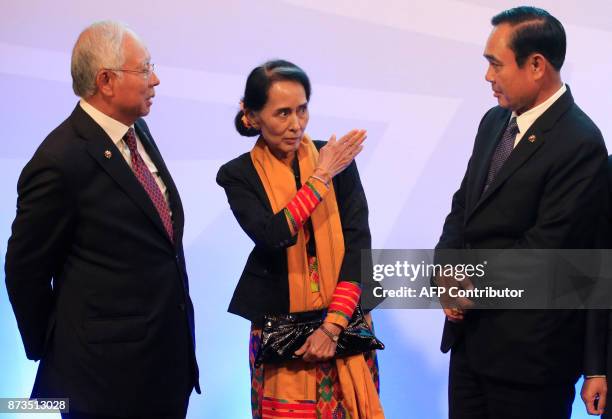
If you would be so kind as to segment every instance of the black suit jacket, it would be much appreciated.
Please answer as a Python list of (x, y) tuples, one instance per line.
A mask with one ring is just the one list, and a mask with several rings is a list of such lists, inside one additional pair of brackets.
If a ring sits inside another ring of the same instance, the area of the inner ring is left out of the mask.
[[(510, 111), (497, 106), (487, 112), (480, 123), (468, 167), (460, 187), (453, 197), (451, 211), (446, 219), (437, 248), (458, 248), (575, 249), (595, 247), (599, 221), (607, 197), (605, 172), (606, 148), (599, 129), (575, 103), (568, 89), (525, 133), (486, 192), (482, 194), (492, 154), (510, 118)], [(593, 337), (586, 333), (586, 311), (484, 310), (469, 312), (464, 322), (457, 324), (446, 321), (441, 348), (445, 353), (462, 338), (466, 346), (468, 358), (474, 369), (485, 375), (521, 382), (534, 383), (565, 382), (575, 380), (582, 371), (591, 374), (601, 373), (601, 355), (584, 354), (584, 343)], [(596, 343), (588, 342), (587, 349), (598, 351)], [(527, 140), (533, 135), (535, 140)]]
[(175, 243), (171, 242), (149, 197), (112, 141), (78, 104), (71, 115), (46, 138), (23, 170), (18, 183), (17, 213), (8, 244), (6, 259), (6, 284), (28, 359), (40, 360), (32, 397), (70, 397), (70, 409), (104, 415), (125, 416), (182, 412), (185, 397), (198, 382), (195, 352), (193, 307), (188, 292), (188, 282), (182, 244), (184, 217), (179, 194), (144, 121), (137, 121), (134, 128), (168, 188), (173, 219)]
[[(217, 176), (217, 183), (224, 188), (232, 211), (241, 227), (253, 241), (255, 245), (249, 256), (229, 306), (229, 312), (239, 315), (256, 323), (260, 322), (263, 315), (269, 313), (289, 313), (289, 290), (286, 248), (295, 244), (297, 236), (292, 237), (284, 212), (273, 213), (270, 202), (248, 152), (221, 166)], [(352, 162), (345, 170), (333, 178), (333, 182), (344, 236), (345, 254), (339, 274), (339, 280), (361, 282), (361, 249), (371, 249), (371, 239), (368, 221), (368, 207), (356, 164)], [(320, 148), (326, 143), (315, 140), (316, 147)]]
[[(605, 354), (605, 369), (609, 387), (610, 387), (610, 379), (612, 375), (612, 310), (607, 310), (605, 318), (605, 321), (600, 321), (597, 329), (605, 338), (602, 348)], [(606, 248), (612, 248), (612, 213), (609, 207), (606, 215), (608, 220), (608, 228), (606, 232), (607, 239), (606, 244)], [(608, 185), (610, 197), (612, 198), (612, 156), (608, 156)], [(601, 417), (603, 418), (610, 418), (609, 410), (612, 405), (612, 391), (609, 390), (607, 395), (606, 410), (606, 414)]]

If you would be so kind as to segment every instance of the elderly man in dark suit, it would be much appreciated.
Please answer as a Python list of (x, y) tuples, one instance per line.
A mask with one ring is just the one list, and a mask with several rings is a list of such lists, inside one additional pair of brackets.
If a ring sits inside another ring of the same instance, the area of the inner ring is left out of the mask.
[(193, 307), (188, 292), (188, 283), (182, 245), (183, 211), (177, 188), (142, 117), (149, 113), (155, 88), (159, 83), (149, 53), (136, 34), (121, 24), (107, 21), (93, 24), (81, 33), (73, 49), (71, 67), (74, 91), (81, 99), (70, 116), (43, 141), (19, 177), (17, 210), (6, 255), (6, 284), (28, 358), (40, 362), (31, 397), (70, 398), (69, 418), (140, 417), (185, 418), (189, 396), (194, 386), (199, 393), (195, 351)]
[[(544, 10), (531, 7), (519, 7), (502, 12), (492, 19), (493, 28), (484, 51), (488, 66), (485, 76), (499, 105), (489, 110), (481, 120), (466, 173), (459, 189), (453, 197), (451, 211), (446, 219), (437, 249), (571, 249), (595, 247), (598, 225), (606, 194), (605, 164), (607, 153), (600, 131), (585, 113), (575, 104), (569, 87), (563, 83), (560, 74), (566, 51), (565, 32), (560, 22)], [(451, 418), (487, 419), (561, 419), (570, 417), (575, 384), (581, 373), (593, 378), (604, 373), (600, 356), (592, 356), (588, 353), (594, 346), (587, 333), (587, 313), (583, 310), (456, 310), (445, 308), (446, 319), (441, 350), (451, 352), (449, 375), (449, 410)], [(453, 279), (437, 278), (443, 284)]]

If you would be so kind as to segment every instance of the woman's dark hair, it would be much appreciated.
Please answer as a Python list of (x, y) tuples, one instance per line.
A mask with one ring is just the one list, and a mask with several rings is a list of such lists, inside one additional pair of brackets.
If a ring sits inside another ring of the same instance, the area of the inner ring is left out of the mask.
[[(283, 60), (271, 60), (253, 69), (247, 79), (244, 96), (242, 100), (244, 108), (253, 111), (259, 111), (264, 107), (268, 99), (268, 92), (272, 84), (277, 81), (294, 81), (299, 83), (303, 86), (307, 100), (310, 99), (311, 88), (309, 79), (305, 72), (298, 66), (290, 62)], [(237, 131), (244, 136), (256, 136), (260, 134), (260, 130), (245, 126), (242, 120), (244, 113), (241, 109), (235, 117), (234, 123)]]
[(503, 23), (507, 23), (514, 27), (514, 32), (510, 41), (510, 47), (514, 53), (518, 67), (522, 67), (529, 55), (533, 53), (541, 53), (558, 72), (561, 68), (565, 60), (566, 48), (566, 36), (562, 24), (545, 10), (535, 7), (523, 6), (506, 10), (498, 14), (491, 19), (492, 25), (496, 26)]

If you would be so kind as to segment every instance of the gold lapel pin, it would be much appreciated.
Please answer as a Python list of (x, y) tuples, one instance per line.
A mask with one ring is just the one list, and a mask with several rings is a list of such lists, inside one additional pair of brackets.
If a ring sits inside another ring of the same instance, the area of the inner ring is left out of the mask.
[(112, 152), (108, 150), (107, 149), (104, 153), (105, 158), (110, 159), (112, 156)]
[(528, 138), (528, 141), (532, 143), (536, 141), (536, 136), (532, 134), (532, 136), (531, 134)]

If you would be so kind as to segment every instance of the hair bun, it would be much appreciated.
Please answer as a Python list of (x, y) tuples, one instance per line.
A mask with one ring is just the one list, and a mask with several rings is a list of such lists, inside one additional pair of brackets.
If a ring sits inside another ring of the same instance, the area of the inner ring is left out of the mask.
[(252, 137), (260, 135), (260, 130), (256, 129), (252, 127), (247, 127), (243, 121), (244, 113), (241, 109), (236, 115), (234, 123), (236, 129), (240, 135), (248, 137)]

